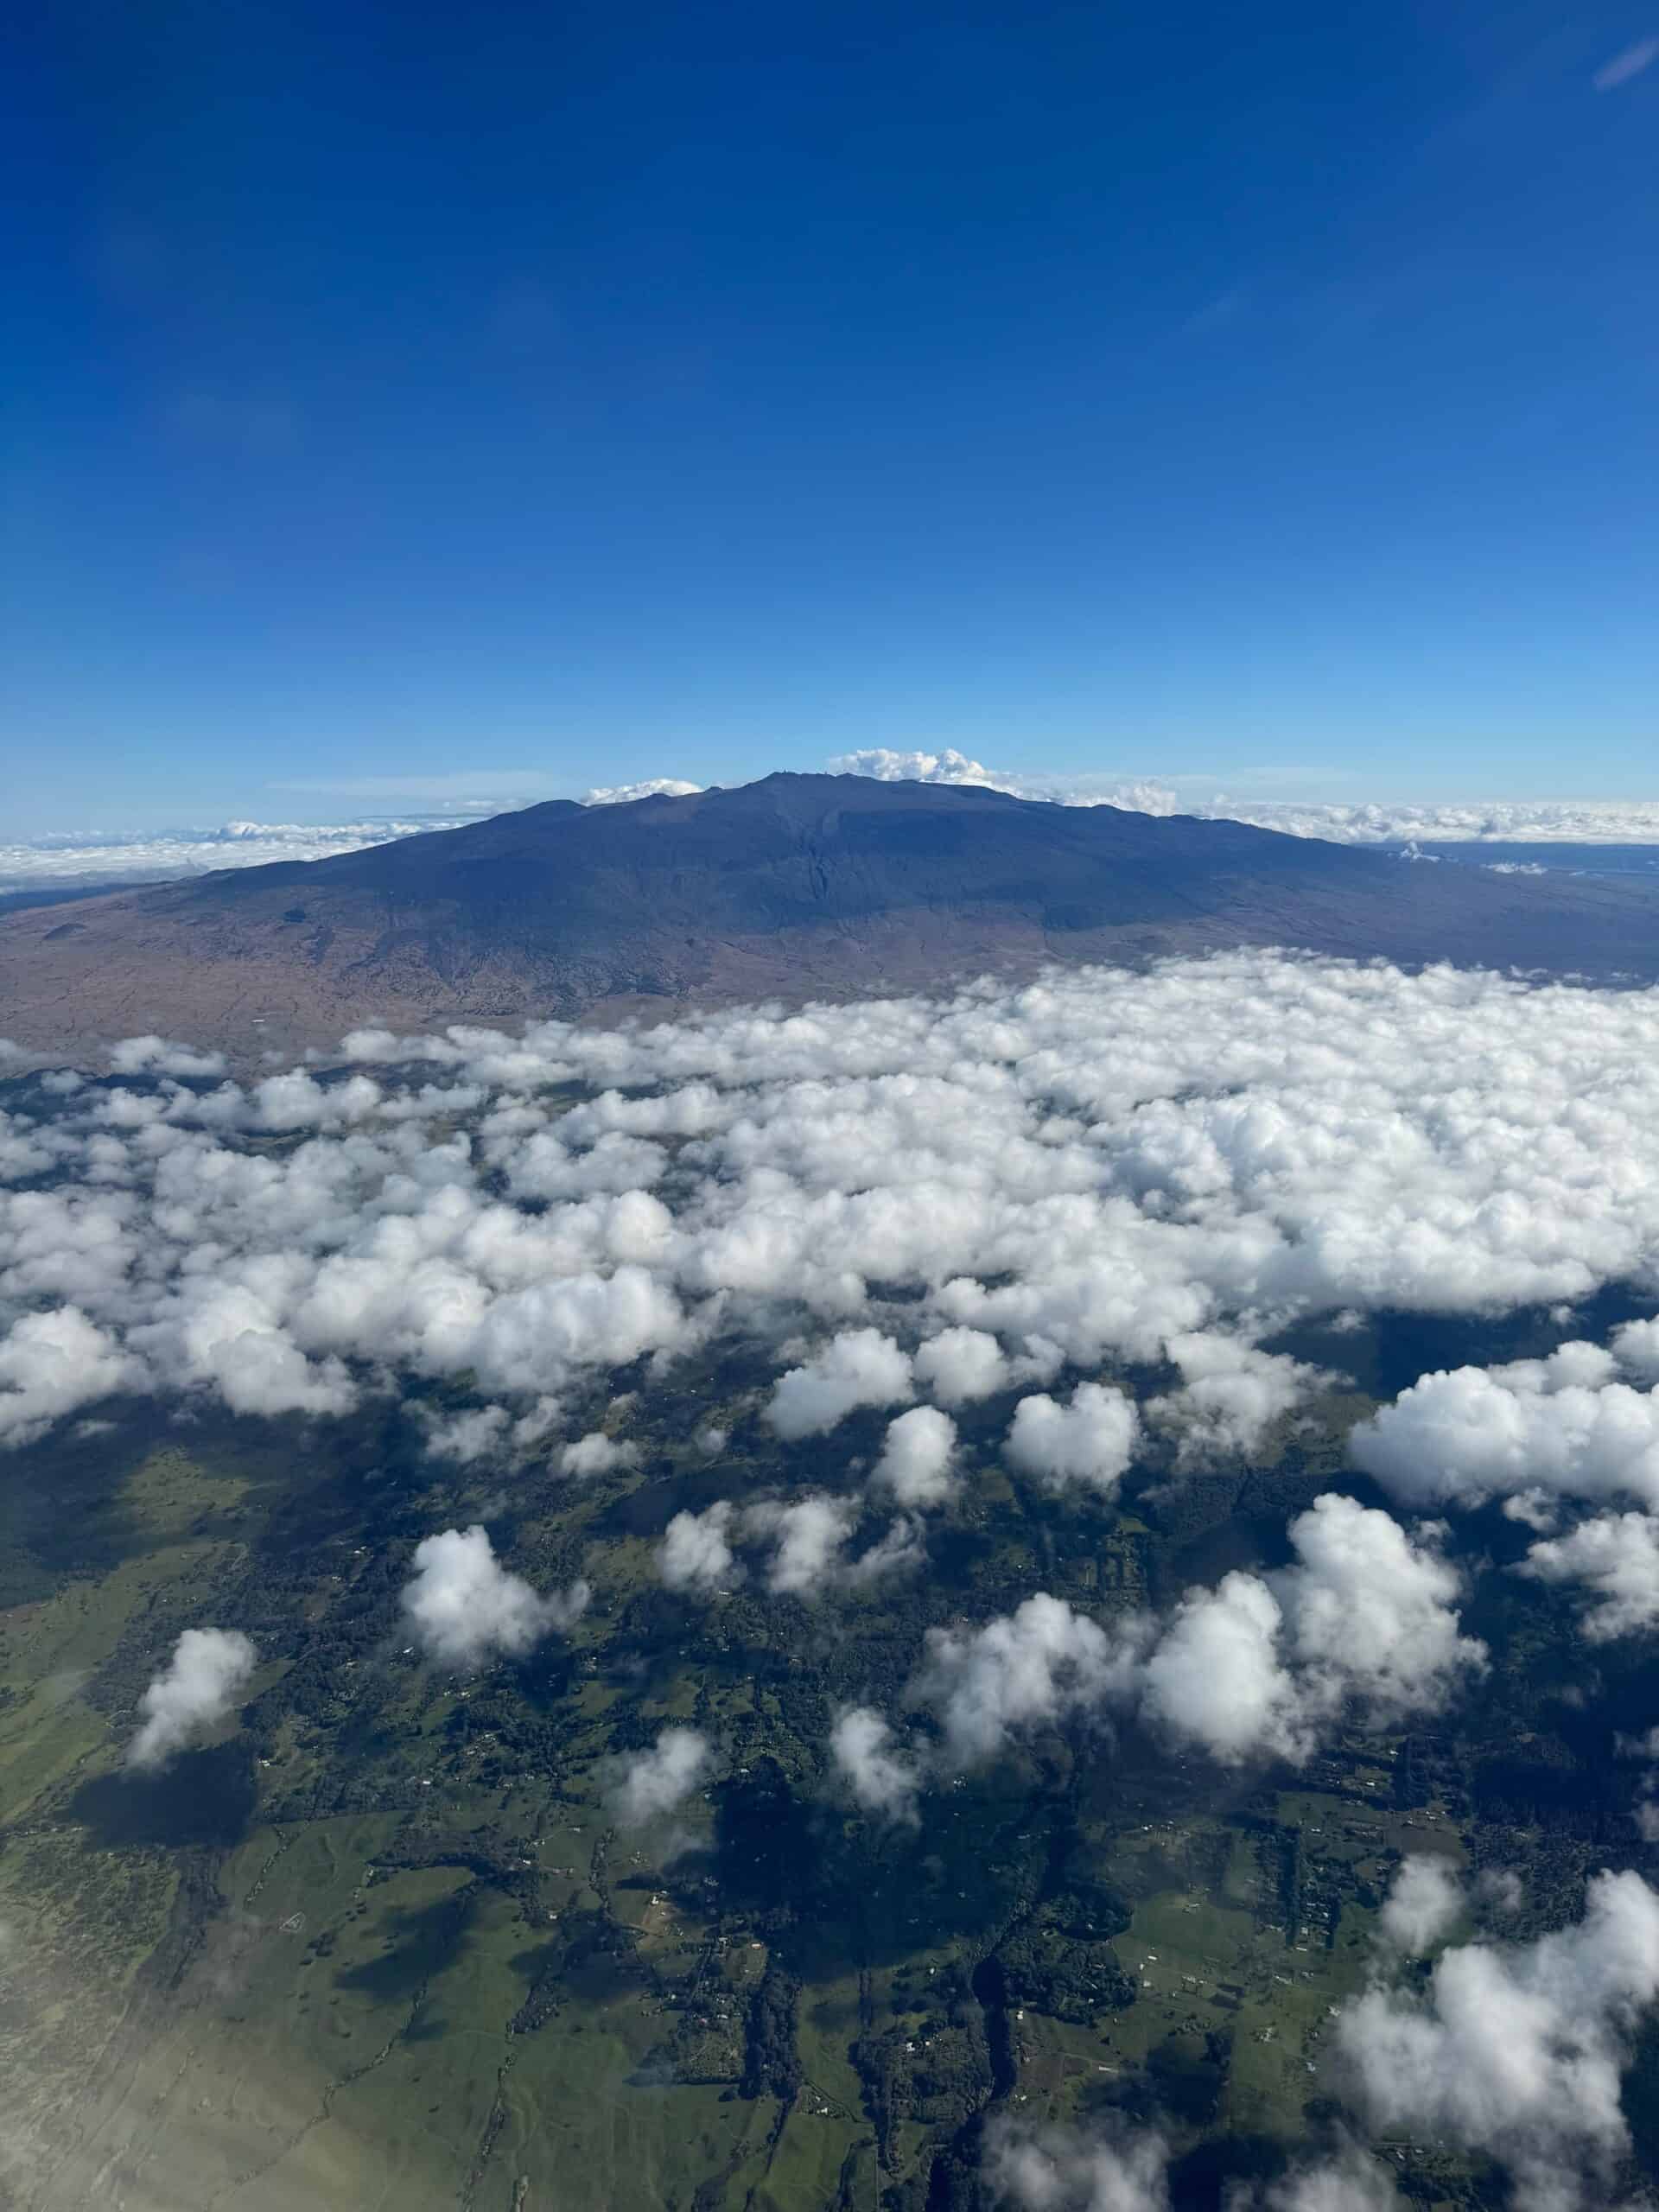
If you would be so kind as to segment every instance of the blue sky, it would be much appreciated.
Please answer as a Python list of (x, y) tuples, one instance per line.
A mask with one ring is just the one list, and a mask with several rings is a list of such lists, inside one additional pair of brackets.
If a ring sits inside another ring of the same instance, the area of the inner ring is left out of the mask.
[(359, 806), (677, 774), (725, 782), (865, 746), (958, 747), (1006, 767), (1212, 777), (1232, 790), (1325, 798), (1652, 794), (1658, 778), (1659, 6), (1085, 7), (478, 5), (469, 8), (67, 3), (38, 14), (0, 118), (31, 219), (8, 282), (10, 394), (3, 434), (4, 698), (14, 832), (251, 814), (320, 819)]

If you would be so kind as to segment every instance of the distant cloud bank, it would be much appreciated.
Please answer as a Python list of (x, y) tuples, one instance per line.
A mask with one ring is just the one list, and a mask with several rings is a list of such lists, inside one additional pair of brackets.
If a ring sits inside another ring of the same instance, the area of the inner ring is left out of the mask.
[(78, 885), (147, 882), (283, 861), (321, 860), (413, 835), (455, 827), (473, 816), (452, 814), (439, 817), (385, 817), (324, 825), (232, 821), (214, 828), (187, 828), (153, 832), (64, 832), (37, 839), (0, 844), (0, 893)]
[(1413, 804), (1337, 804), (1235, 799), (1218, 791), (1204, 800), (1154, 780), (997, 771), (949, 748), (938, 753), (871, 748), (836, 757), (828, 764), (832, 771), (897, 780), (984, 787), (1068, 805), (1110, 805), (1160, 817), (1185, 814), (1207, 819), (1233, 820), (1287, 834), (1356, 844), (1459, 842), (1606, 843), (1659, 843), (1659, 800), (1599, 801), (1557, 800)]

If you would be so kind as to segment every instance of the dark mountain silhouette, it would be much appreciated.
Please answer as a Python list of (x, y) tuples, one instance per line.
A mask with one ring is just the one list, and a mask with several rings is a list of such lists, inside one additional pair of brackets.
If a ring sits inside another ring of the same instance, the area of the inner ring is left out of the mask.
[(980, 972), (1028, 973), (1046, 961), (1129, 960), (1238, 945), (1282, 945), (1414, 964), (1433, 960), (1646, 981), (1659, 974), (1659, 899), (1621, 882), (1504, 875), (1280, 835), (1235, 823), (1030, 803), (988, 790), (780, 773), (741, 788), (588, 809), (563, 801), (314, 863), (283, 863), (25, 912), (0, 919), (0, 1033), (40, 1050), (149, 1031), (222, 1044), (241, 1057), (273, 1044), (325, 1043), (366, 1019), (410, 1029), (438, 1022), (652, 1010), (768, 995), (842, 997), (932, 984)]

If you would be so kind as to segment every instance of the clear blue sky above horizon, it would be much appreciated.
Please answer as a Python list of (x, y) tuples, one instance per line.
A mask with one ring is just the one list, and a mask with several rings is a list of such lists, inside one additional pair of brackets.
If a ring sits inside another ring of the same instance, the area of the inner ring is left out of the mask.
[(961, 748), (1001, 767), (1210, 776), (1230, 791), (1328, 798), (1654, 795), (1658, 776), (1659, 6), (1202, 6), (1177, 14), (1122, 6), (519, 6), (156, 5), (67, 0), (35, 20), (0, 111), (26, 224), (12, 259), (3, 490), (9, 826), (15, 833), (246, 813), (316, 818), (380, 802), (440, 804), (489, 778), (543, 791), (667, 773), (728, 782), (867, 745)]

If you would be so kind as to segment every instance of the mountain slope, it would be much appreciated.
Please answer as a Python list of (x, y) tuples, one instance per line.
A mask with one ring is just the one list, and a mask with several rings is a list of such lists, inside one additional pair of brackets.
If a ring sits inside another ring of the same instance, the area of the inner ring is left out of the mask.
[(410, 1028), (456, 1019), (489, 1021), (779, 995), (796, 999), (919, 987), (984, 970), (1025, 972), (1049, 959), (1122, 959), (1266, 943), (1410, 963), (1433, 960), (1649, 978), (1659, 974), (1659, 901), (1623, 884), (1503, 876), (1291, 837), (1235, 823), (1049, 805), (981, 789), (779, 774), (738, 789), (588, 809), (563, 801), (319, 861), (283, 863), (31, 911), (0, 919), (0, 1034), (45, 1051), (149, 1030), (221, 1044), (240, 1056), (273, 1044), (327, 1043), (365, 1019)]

